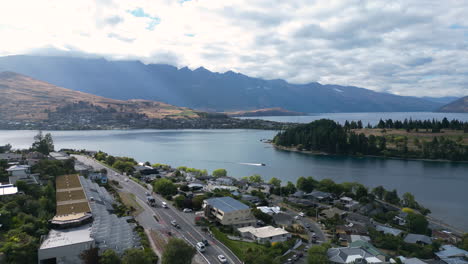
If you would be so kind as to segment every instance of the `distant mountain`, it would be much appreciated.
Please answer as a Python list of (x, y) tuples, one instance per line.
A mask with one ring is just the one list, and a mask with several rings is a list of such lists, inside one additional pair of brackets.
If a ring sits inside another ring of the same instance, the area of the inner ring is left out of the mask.
[(447, 104), (456, 100), (460, 98), (458, 97), (451, 96), (443, 97), (430, 97), (424, 96), (426, 97), (420, 97), (420, 98), (425, 100), (434, 102), (443, 104)]
[(262, 109), (246, 111), (225, 112), (228, 116), (235, 117), (250, 117), (269, 116), (296, 116), (307, 115), (304, 113), (296, 112), (287, 110), (282, 108), (265, 108), (267, 109)]
[(146, 65), (138, 61), (109, 61), (102, 59), (90, 59), (65, 57), (21, 56), (0, 57), (0, 71), (12, 71), (27, 75), (67, 88), (110, 98), (123, 100), (134, 99), (142, 99), (160, 101), (175, 105), (210, 111), (227, 111), (250, 110), (278, 107), (299, 112), (378, 112), (401, 111), (432, 111), (444, 104), (423, 99), (376, 92), (367, 89), (350, 86), (324, 85), (318, 83), (300, 84), (291, 84), (283, 80), (264, 80), (229, 71), (225, 73), (213, 73), (202, 67), (192, 71), (186, 67), (179, 69), (172, 66), (160, 64), (152, 64)]
[(67, 89), (44, 82), (36, 80), (30, 77), (11, 72), (0, 72), (0, 119), (4, 120), (17, 121), (26, 120), (33, 121), (48, 120), (50, 117), (69, 112), (75, 114), (83, 113), (87, 115), (109, 117), (109, 119), (123, 117), (128, 119), (140, 117), (161, 119), (164, 118), (173, 119), (186, 118), (198, 118), (198, 114), (187, 108), (177, 107), (163, 103), (145, 100), (130, 100), (126, 101), (110, 99), (81, 92)]
[(439, 109), (438, 108), (438, 112), (451, 112), (468, 113), (468, 96), (466, 96), (464, 97), (459, 99), (444, 106)]

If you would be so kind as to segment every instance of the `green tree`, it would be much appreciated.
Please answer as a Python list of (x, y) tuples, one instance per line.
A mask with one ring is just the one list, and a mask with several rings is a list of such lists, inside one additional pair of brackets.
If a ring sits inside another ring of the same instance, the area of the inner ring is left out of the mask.
[(174, 203), (177, 208), (183, 208), (184, 206), (185, 201), (186, 197), (182, 195), (177, 195), (174, 199)]
[(122, 263), (125, 264), (132, 264), (136, 263), (141, 264), (152, 264), (154, 261), (151, 256), (150, 256), (143, 251), (145, 250), (139, 249), (134, 248), (132, 249), (127, 249), (124, 253), (122, 259)]
[(34, 142), (33, 142), (31, 150), (39, 152), (45, 155), (48, 155), (49, 153), (54, 151), (54, 145), (52, 137), (50, 133), (43, 135), (42, 131), (39, 131), (37, 135), (34, 138)]
[(180, 239), (175, 238), (171, 238), (165, 247), (162, 257), (162, 264), (191, 264), (192, 259), (196, 252), (195, 248), (187, 244), (187, 243)]
[(310, 264), (324, 264), (330, 262), (328, 261), (327, 252), (330, 247), (331, 247), (329, 243), (324, 243), (320, 245), (313, 246), (309, 249), (308, 254), (307, 263)]
[(153, 187), (155, 192), (160, 194), (164, 196), (171, 195), (173, 195), (177, 193), (177, 188), (175, 184), (171, 181), (168, 179), (163, 178), (157, 180), (153, 183)]
[(382, 200), (386, 191), (383, 186), (379, 186), (377, 187), (376, 187), (372, 190), (372, 194), (374, 194), (378, 199)]
[(244, 177), (242, 178), (245, 179), (250, 182), (253, 183), (262, 183), (264, 182), (262, 176), (258, 174), (255, 174), (250, 176)]
[(415, 200), (414, 196), (410, 193), (407, 192), (403, 194), (402, 199), (402, 205), (406, 207), (417, 209), (419, 208), (419, 206), (417, 202)]
[(224, 169), (217, 169), (215, 170), (214, 170), (212, 174), (213, 174), (214, 177), (226, 177), (227, 175), (227, 171)]
[(312, 192), (315, 187), (317, 183), (312, 177), (306, 177), (308, 178), (302, 177), (300, 177), (297, 181), (296, 185), (297, 189), (298, 189), (307, 193), (308, 193)]
[(281, 185), (281, 180), (275, 177), (274, 177), (270, 179), (269, 183), (273, 185), (275, 188), (279, 188)]
[(411, 233), (422, 234), (427, 234), (428, 230), (428, 222), (425, 216), (415, 213), (409, 213), (406, 219), (407, 221), (407, 226)]
[(102, 254), (99, 259), (99, 264), (120, 264), (121, 262), (120, 258), (116, 253), (116, 252), (111, 249), (106, 249)]

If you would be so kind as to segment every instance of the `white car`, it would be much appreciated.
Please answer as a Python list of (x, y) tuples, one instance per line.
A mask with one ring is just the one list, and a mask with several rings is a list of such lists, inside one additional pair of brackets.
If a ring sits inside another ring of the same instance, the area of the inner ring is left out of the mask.
[(188, 208), (187, 208), (183, 209), (184, 214), (185, 213), (189, 213), (192, 212), (192, 209)]
[(227, 263), (227, 260), (225, 256), (223, 255), (218, 255), (218, 257), (217, 257), (220, 262), (223, 263)]
[(162, 207), (164, 208), (168, 208), (167, 203), (166, 202), (162, 202)]
[(204, 252), (205, 250), (205, 246), (203, 242), (198, 242), (196, 245), (197, 250), (200, 252)]
[(304, 217), (306, 215), (302, 212), (300, 212), (299, 215), (300, 217)]
[(127, 182), (128, 182), (128, 178), (125, 178), (124, 181)]

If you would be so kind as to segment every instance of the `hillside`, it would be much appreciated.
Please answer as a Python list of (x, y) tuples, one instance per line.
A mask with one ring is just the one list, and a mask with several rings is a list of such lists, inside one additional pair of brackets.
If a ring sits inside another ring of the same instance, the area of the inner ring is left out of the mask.
[(267, 109), (262, 109), (246, 111), (225, 112), (228, 116), (237, 117), (251, 117), (270, 116), (296, 116), (307, 115), (304, 113), (296, 112), (287, 110), (282, 108), (265, 108)]
[(98, 113), (108, 113), (112, 116), (116, 115), (129, 114), (144, 115), (149, 118), (196, 118), (199, 116), (195, 112), (187, 108), (177, 107), (163, 103), (145, 100), (131, 100), (125, 101), (105, 98), (86, 93), (71, 90), (60, 87), (44, 82), (36, 80), (30, 77), (11, 72), (0, 72), (0, 118), (7, 120), (47, 120), (54, 112), (65, 112), (73, 109), (77, 112), (86, 110)]
[(433, 111), (444, 104), (414, 97), (408, 97), (376, 92), (359, 87), (332, 85), (323, 85), (319, 83), (297, 84), (291, 84), (283, 80), (265, 80), (248, 76), (230, 71), (223, 73), (214, 73), (202, 67), (195, 70), (191, 70), (185, 67), (180, 69), (169, 65), (159, 64), (152, 64), (146, 65), (138, 61), (109, 61), (102, 59), (90, 59), (65, 57), (21, 56), (0, 57), (0, 71), (13, 71), (63, 87), (114, 99), (127, 100), (134, 98), (166, 102), (166, 103), (206, 111), (225, 112), (279, 107), (293, 111), (306, 113), (317, 112), (380, 112), (403, 111)]
[(466, 96), (450, 103), (438, 109), (438, 112), (451, 112), (468, 113), (468, 96)]

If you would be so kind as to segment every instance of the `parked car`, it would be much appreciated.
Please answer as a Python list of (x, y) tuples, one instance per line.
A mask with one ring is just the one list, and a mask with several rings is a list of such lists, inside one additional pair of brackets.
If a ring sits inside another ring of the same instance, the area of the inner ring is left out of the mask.
[(206, 245), (204, 246), (209, 246), (209, 244), (208, 240), (204, 239), (201, 241)]
[(300, 217), (304, 217), (306, 215), (302, 212), (300, 212), (299, 215)]
[(222, 263), (227, 263), (227, 260), (225, 256), (223, 255), (218, 255), (218, 260)]
[(166, 202), (162, 202), (162, 207), (164, 208), (168, 208), (167, 203)]
[(192, 209), (188, 208), (187, 208), (183, 209), (184, 214), (185, 213), (189, 213), (192, 212)]

